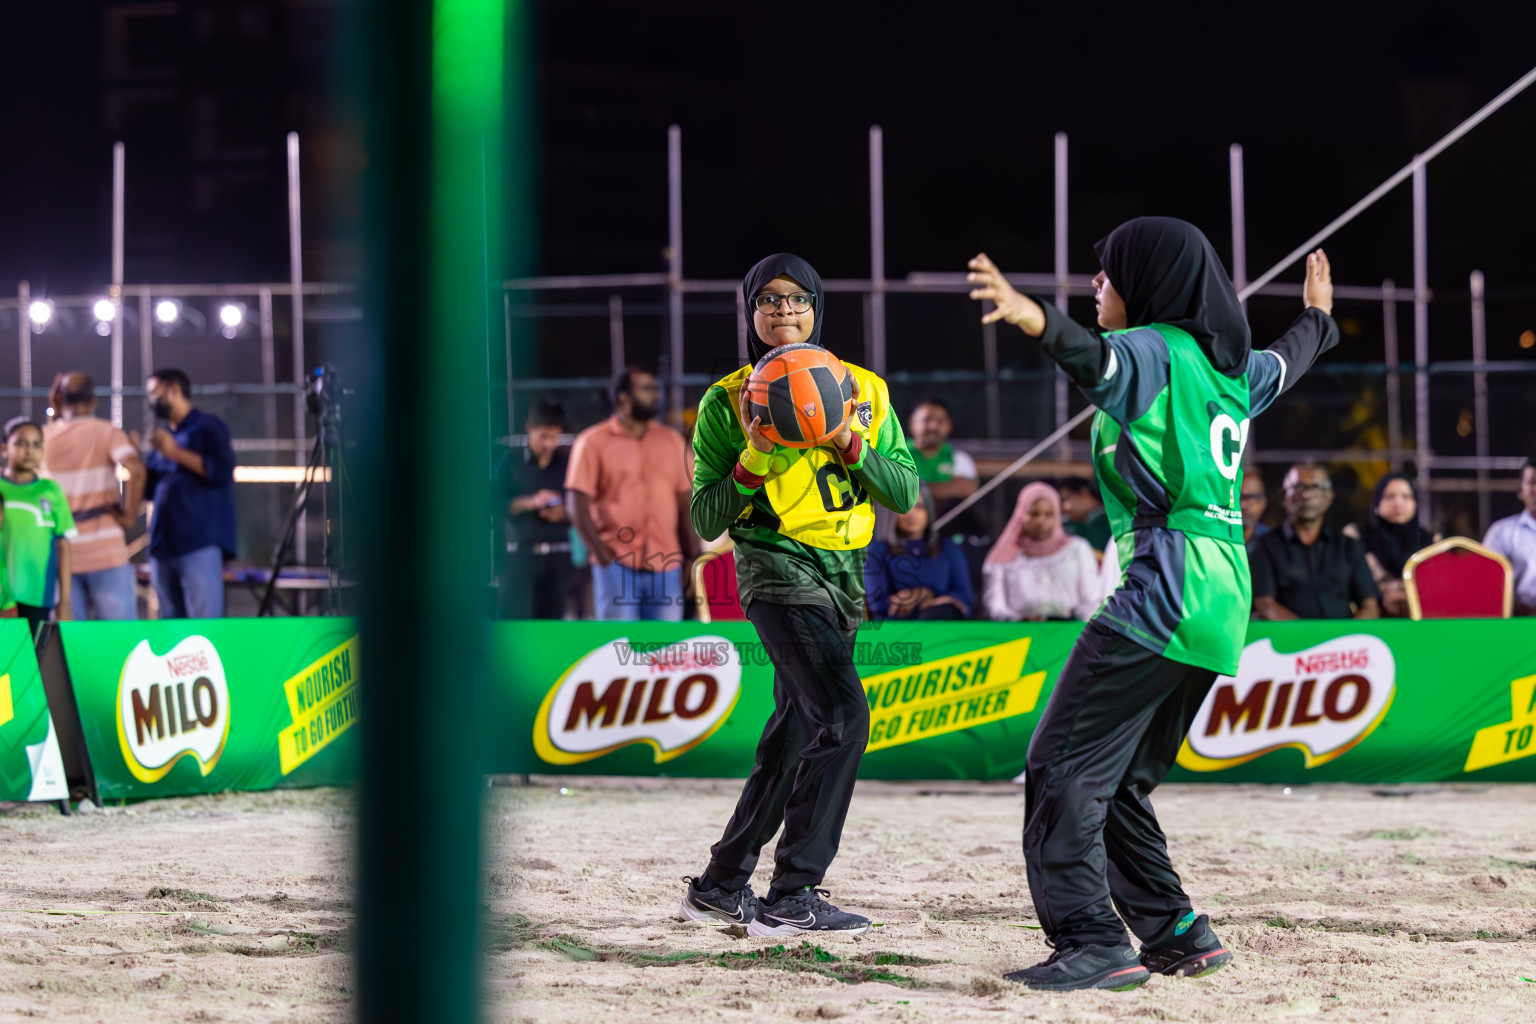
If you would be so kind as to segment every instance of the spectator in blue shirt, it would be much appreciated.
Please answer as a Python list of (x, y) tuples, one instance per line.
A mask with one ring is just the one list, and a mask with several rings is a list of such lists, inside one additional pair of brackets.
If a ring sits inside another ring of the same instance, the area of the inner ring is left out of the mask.
[(1498, 520), (1491, 525), (1484, 538), (1484, 545), (1502, 555), (1510, 561), (1515, 577), (1515, 615), (1536, 615), (1536, 457), (1526, 459), (1521, 474), (1517, 495), (1524, 509), (1519, 514)]
[(169, 422), (170, 430), (158, 426), (149, 438), (152, 451), (146, 458), (147, 487), (154, 504), (149, 547), (154, 585), (159, 601), (160, 618), (220, 618), (226, 613), (222, 563), (235, 554), (235, 515), (233, 489), (234, 456), (226, 423), (192, 406), (191, 383), (185, 372), (164, 368), (147, 380), (147, 396), (156, 419)]
[(949, 539), (938, 535), (931, 525), (935, 517), (935, 498), (925, 483), (920, 488), (921, 499), (907, 512), (898, 514), (879, 506), (876, 512), (875, 539), (867, 550), (865, 569), (866, 599), (873, 619), (898, 618), (932, 620), (968, 618), (975, 603), (965, 554)]

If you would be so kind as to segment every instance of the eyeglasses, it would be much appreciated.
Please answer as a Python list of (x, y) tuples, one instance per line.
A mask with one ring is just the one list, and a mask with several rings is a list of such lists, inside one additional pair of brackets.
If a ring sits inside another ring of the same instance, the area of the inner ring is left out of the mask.
[(779, 309), (781, 302), (787, 302), (789, 309), (796, 313), (805, 313), (811, 309), (815, 297), (814, 293), (804, 292), (797, 292), (784, 296), (771, 293), (763, 293), (756, 296), (753, 301), (757, 310), (765, 314), (770, 314), (775, 312)]

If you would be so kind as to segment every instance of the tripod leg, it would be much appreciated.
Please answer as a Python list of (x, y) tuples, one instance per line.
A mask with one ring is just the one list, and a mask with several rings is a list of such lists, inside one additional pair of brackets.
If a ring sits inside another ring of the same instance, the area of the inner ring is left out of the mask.
[(322, 437), (317, 437), (315, 445), (306, 464), (304, 478), (296, 491), (294, 502), (287, 518), (281, 541), (273, 556), (267, 588), (258, 611), (259, 618), (270, 615), (272, 601), (275, 594), (282, 564), (291, 550), (296, 534), (298, 520), (306, 505), (317, 466), (323, 457)]

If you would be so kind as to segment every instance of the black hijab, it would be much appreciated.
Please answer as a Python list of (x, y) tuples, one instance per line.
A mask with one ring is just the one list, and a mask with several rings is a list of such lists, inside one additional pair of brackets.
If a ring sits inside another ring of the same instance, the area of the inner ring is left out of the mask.
[(777, 277), (786, 276), (814, 296), (812, 307), (815, 315), (812, 331), (805, 343), (819, 346), (823, 327), (825, 298), (822, 292), (821, 279), (813, 267), (800, 257), (787, 253), (778, 253), (765, 258), (751, 268), (744, 279), (742, 289), (744, 300), (749, 359), (754, 366), (773, 348), (758, 336), (754, 321), (754, 300), (765, 285)]
[(1407, 523), (1397, 524), (1386, 521), (1379, 514), (1379, 507), (1387, 487), (1392, 481), (1401, 480), (1407, 484), (1417, 503), (1418, 497), (1414, 482), (1403, 473), (1389, 473), (1379, 480), (1373, 493), (1370, 515), (1362, 536), (1367, 551), (1374, 555), (1391, 577), (1401, 577), (1407, 560), (1412, 554), (1433, 543), (1433, 535), (1419, 527), (1417, 515)]
[(1180, 328), (1194, 337), (1215, 369), (1230, 377), (1244, 374), (1252, 341), (1244, 312), (1218, 255), (1200, 230), (1185, 221), (1163, 217), (1139, 217), (1121, 225), (1094, 246), (1101, 265), (1116, 292), (1123, 298), (1131, 328), (1159, 322)]

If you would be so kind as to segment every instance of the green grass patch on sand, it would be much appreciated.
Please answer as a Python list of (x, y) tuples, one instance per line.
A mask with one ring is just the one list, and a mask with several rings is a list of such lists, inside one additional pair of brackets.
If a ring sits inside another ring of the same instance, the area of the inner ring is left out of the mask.
[(727, 969), (772, 969), (800, 973), (813, 973), (847, 983), (884, 982), (908, 988), (927, 987), (918, 979), (883, 969), (888, 966), (928, 966), (937, 961), (901, 953), (879, 952), (844, 958), (806, 940), (795, 946), (781, 944), (756, 950), (713, 953), (693, 950), (651, 951), (618, 946), (592, 945), (567, 935), (544, 937), (534, 947), (579, 962), (616, 962), (638, 967), (663, 967), (687, 964), (710, 964)]
[(1432, 834), (1428, 829), (1415, 827), (1401, 830), (1379, 830), (1371, 833), (1369, 838), (1373, 839), (1397, 841), (1406, 841), (1424, 838)]
[(516, 947), (527, 944), (536, 938), (542, 926), (519, 914), (500, 914), (486, 910), (484, 925), (487, 949), (492, 953), (505, 953)]
[(229, 902), (224, 898), (219, 896), (182, 888), (154, 887), (149, 890), (146, 899), (170, 899), (188, 903), (196, 903), (203, 902), (218, 903)]
[(888, 952), (877, 952), (862, 955), (856, 959), (864, 963), (879, 966), (929, 966), (944, 962), (911, 954)]

